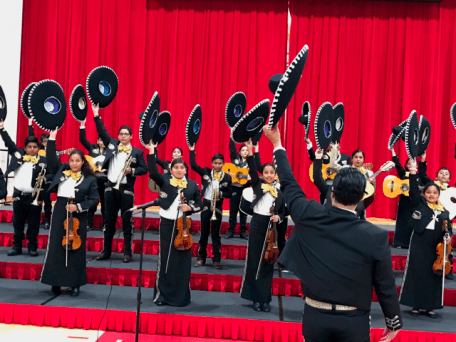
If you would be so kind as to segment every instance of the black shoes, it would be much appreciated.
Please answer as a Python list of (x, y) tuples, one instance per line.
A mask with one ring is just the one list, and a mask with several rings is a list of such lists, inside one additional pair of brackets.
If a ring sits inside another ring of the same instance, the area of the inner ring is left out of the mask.
[(446, 278), (444, 279), (450, 280), (454, 280), (454, 276), (452, 272), (452, 271), (444, 277)]
[(132, 255), (124, 255), (123, 260), (122, 259), (123, 263), (128, 263), (132, 261)]
[(60, 295), (61, 293), (61, 287), (59, 286), (52, 286), (50, 292), (51, 295)]
[(29, 250), (28, 254), (30, 254), (28, 255), (32, 257), (36, 257), (38, 256), (38, 252), (35, 250)]
[(86, 225), (86, 230), (89, 231), (92, 229), (92, 225), (88, 223)]
[(213, 267), (216, 269), (221, 269), (223, 268), (220, 261), (214, 261), (213, 263)]
[(44, 229), (48, 230), (49, 228), (50, 230), (50, 221), (45, 221), (44, 225)]
[(253, 304), (253, 309), (256, 311), (262, 311), (262, 307), (261, 303), (255, 302)]
[(160, 301), (156, 301), (155, 304), (158, 306), (164, 306), (165, 304), (165, 303)]
[(12, 250), (8, 251), (7, 255), (10, 256), (14, 256), (22, 254), (22, 250), (21, 249), (17, 249), (13, 248)]
[(234, 237), (234, 233), (229, 231), (228, 231), (224, 238), (226, 239), (230, 239)]
[(194, 267), (200, 267), (206, 264), (205, 263), (203, 260), (197, 260), (195, 264), (194, 263)]
[(262, 306), (262, 311), (266, 312), (270, 312), (271, 310), (269, 303), (263, 303)]
[(246, 240), (248, 240), (248, 236), (245, 232), (241, 232), (240, 234), (240, 238)]
[(96, 260), (106, 260), (110, 259), (110, 253), (103, 251), (96, 257)]
[(70, 296), (75, 297), (79, 296), (80, 293), (79, 286), (75, 287), (72, 287), (70, 291)]
[(410, 314), (414, 317), (418, 317), (420, 314), (419, 309), (414, 308), (414, 309), (410, 311)]

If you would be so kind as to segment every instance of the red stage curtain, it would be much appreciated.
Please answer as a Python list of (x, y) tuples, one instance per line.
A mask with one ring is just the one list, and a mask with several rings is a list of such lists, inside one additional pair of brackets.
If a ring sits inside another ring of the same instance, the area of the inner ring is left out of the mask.
[[(438, 3), (422, 3), (402, 1), (306, 0), (290, 0), (291, 22), (290, 45), (290, 58), (294, 57), (304, 44), (309, 44), (309, 57), (298, 89), (289, 107), (286, 130), (286, 147), (296, 176), (308, 195), (317, 199), (317, 188), (309, 181), (308, 171), (310, 164), (307, 156), (302, 125), (297, 122), (304, 101), (310, 101), (313, 117), (323, 102), (344, 103), (346, 119), (341, 151), (350, 155), (355, 149), (362, 148), (366, 154), (366, 162), (373, 162), (375, 171), (392, 156), (386, 147), (392, 127), (405, 120), (413, 109), (428, 118), (432, 126), (431, 144), (428, 150), (429, 174), (433, 178), (439, 167), (448, 166), (455, 174), (456, 168), (453, 153), (456, 139), (449, 115), (451, 106), (456, 100), (456, 70), (454, 66), (456, 53), (456, 0), (443, 0)], [(384, 175), (377, 179), (377, 195), (374, 203), (368, 211), (369, 216), (395, 218), (397, 201), (388, 199), (381, 192)], [(405, 164), (406, 154), (403, 142), (395, 146), (401, 161)], [(313, 132), (310, 137), (314, 141)]]
[[(196, 148), (199, 165), (209, 166), (213, 154), (222, 152), (229, 161), (229, 130), (225, 122), (225, 108), (227, 100), (235, 91), (243, 91), (248, 98), (247, 109), (264, 99), (273, 97), (268, 88), (269, 76), (284, 71), (286, 62), (287, 18), (287, 0), (264, 0), (260, 2), (195, 0), (119, 0), (108, 2), (97, 0), (65, 1), (52, 0), (25, 0), (23, 25), (20, 92), (31, 82), (49, 78), (61, 83), (68, 100), (74, 86), (80, 83), (84, 85), (89, 71), (100, 65), (108, 65), (116, 71), (120, 82), (118, 94), (112, 105), (100, 113), (111, 136), (116, 137), (118, 129), (123, 124), (130, 124), (134, 130), (133, 145), (140, 147), (138, 135), (140, 112), (145, 109), (155, 90), (159, 92), (162, 110), (169, 110), (173, 120), (168, 138), (157, 150), (160, 157), (170, 159), (172, 149), (177, 146), (183, 147), (186, 162), (189, 156), (184, 134), (186, 121), (195, 104), (201, 104), (203, 113), (202, 135)], [(57, 148), (82, 147), (78, 140), (79, 124), (72, 118), (69, 109), (66, 122), (58, 136)], [(156, 197), (147, 190), (148, 176), (138, 178), (135, 203), (146, 202)], [(27, 134), (25, 117), (20, 113), (18, 123), (18, 142), (20, 147)], [(95, 143), (97, 135), (91, 114), (87, 123), (88, 138)], [(264, 150), (264, 161), (272, 161), (272, 148), (269, 144)], [(190, 171), (190, 177), (200, 182), (200, 177)], [(36, 128), (37, 136), (43, 132)]]

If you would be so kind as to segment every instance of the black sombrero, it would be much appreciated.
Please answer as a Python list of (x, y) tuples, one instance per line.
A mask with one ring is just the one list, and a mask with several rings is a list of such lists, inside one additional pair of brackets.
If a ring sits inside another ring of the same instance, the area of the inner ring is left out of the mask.
[(332, 136), (332, 141), (333, 143), (340, 142), (342, 135), (344, 127), (345, 120), (345, 116), (344, 107), (343, 103), (337, 103), (333, 108), (333, 118), (334, 130)]
[(231, 96), (227, 103), (225, 115), (226, 122), (229, 127), (233, 128), (238, 121), (240, 120), (244, 113), (246, 108), (246, 97), (244, 93), (240, 92), (237, 92)]
[(38, 126), (44, 130), (49, 131), (55, 130), (56, 127), (61, 128), (65, 122), (67, 106), (63, 90), (59, 84), (52, 80), (44, 80), (37, 83), (30, 92), (28, 103), (28, 108), (31, 116)]
[(326, 150), (331, 143), (335, 128), (334, 127), (334, 110), (330, 102), (326, 102), (321, 105), (316, 114), (315, 119), (314, 128), (316, 143), (319, 149)]
[(261, 138), (263, 133), (263, 128), (261, 128), (261, 129), (256, 135), (252, 137), (252, 142), (253, 146), (256, 146)]
[[(155, 92), (152, 97), (150, 101), (146, 110), (140, 113), (140, 118), (141, 120), (139, 130), (139, 138), (141, 143), (145, 146), (149, 145), (150, 140), (153, 140), (154, 133), (158, 120), (160, 108), (160, 101), (159, 97), (158, 92)], [(167, 130), (165, 135), (166, 137)], [(169, 124), (168, 127), (169, 130)]]
[(451, 108), (450, 111), (450, 117), (453, 125), (456, 129), (456, 103), (454, 103)]
[(90, 72), (87, 78), (86, 84), (87, 94), (90, 100), (94, 105), (99, 104), (99, 108), (104, 108), (108, 106), (114, 99), (118, 90), (119, 83), (118, 78), (115, 72), (110, 68), (106, 66), (99, 66)]
[(29, 111), (28, 106), (28, 101), (29, 95), (32, 89), (36, 84), (36, 82), (32, 82), (25, 88), (21, 96), (21, 102), (20, 100), (21, 109), (24, 115), (29, 119), (31, 119), (32, 118)]
[(414, 109), (407, 120), (407, 123), (405, 135), (405, 141), (407, 153), (410, 159), (414, 159), (418, 156), (419, 144), (419, 125), (417, 113)]
[(152, 134), (152, 138), (151, 139), (153, 144), (156, 145), (160, 144), (166, 137), (169, 131), (171, 122), (171, 115), (169, 112), (165, 111), (159, 114)]
[(86, 119), (88, 109), (87, 102), (87, 98), (83, 86), (79, 83), (73, 90), (69, 100), (69, 104), (70, 110), (72, 115), (77, 121), (82, 122)]
[[(284, 113), (297, 87), (303, 71), (308, 55), (308, 47), (306, 44), (297, 55), (287, 69), (281, 78), (279, 83), (276, 88), (273, 102), (271, 107), (271, 111), (268, 124), (269, 130), (277, 124)], [(269, 87), (273, 89), (273, 86), (270, 81)], [(277, 76), (276, 74), (273, 78)]]
[(267, 99), (260, 102), (240, 119), (233, 128), (231, 132), (231, 136), (234, 142), (239, 143), (243, 143), (247, 141), (261, 131), (266, 122), (269, 112), (269, 100)]
[(199, 137), (201, 132), (202, 122), (202, 114), (201, 107), (198, 103), (192, 111), (188, 119), (186, 126), (186, 141), (188, 146), (191, 147), (195, 145), (198, 140)]
[(275, 74), (270, 78), (269, 83), (268, 85), (270, 90), (273, 93), (271, 94), (275, 94), (276, 91), (281, 79), (283, 76), (283, 74)]
[(299, 116), (299, 121), (303, 126), (304, 124), (305, 131), (305, 135), (307, 138), (310, 130), (311, 118), (311, 110), (310, 103), (307, 101), (303, 103), (302, 108), (302, 114), (300, 118)]
[(393, 127), (391, 136), (390, 136), (388, 144), (388, 149), (390, 149), (402, 138), (405, 142), (405, 129), (407, 124), (407, 120), (405, 120), (398, 126)]
[(0, 87), (0, 120), (3, 121), (6, 119), (7, 113), (7, 104), (5, 95), (3, 90), (1, 86)]
[(424, 116), (420, 116), (419, 127), (419, 141), (418, 156), (422, 155), (427, 149), (429, 145), (431, 132), (431, 127), (430, 123)]

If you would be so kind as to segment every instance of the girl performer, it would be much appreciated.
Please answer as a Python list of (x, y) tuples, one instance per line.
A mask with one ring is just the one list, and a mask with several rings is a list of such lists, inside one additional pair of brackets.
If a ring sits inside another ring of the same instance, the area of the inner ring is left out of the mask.
[[(170, 172), (170, 168), (171, 162), (164, 160), (162, 160), (157, 157), (156, 158), (156, 163), (163, 168), (163, 173), (168, 173)], [(182, 159), (183, 155), (183, 152), (181, 148), (177, 147), (175, 147), (172, 152), (172, 160), (178, 159)]]

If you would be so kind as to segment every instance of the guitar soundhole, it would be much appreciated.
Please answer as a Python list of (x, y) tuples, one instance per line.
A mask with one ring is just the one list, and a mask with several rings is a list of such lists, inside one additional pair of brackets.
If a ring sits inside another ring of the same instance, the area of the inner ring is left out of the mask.
[(456, 203), (456, 198), (455, 197), (451, 197), (450, 199), (452, 203)]

